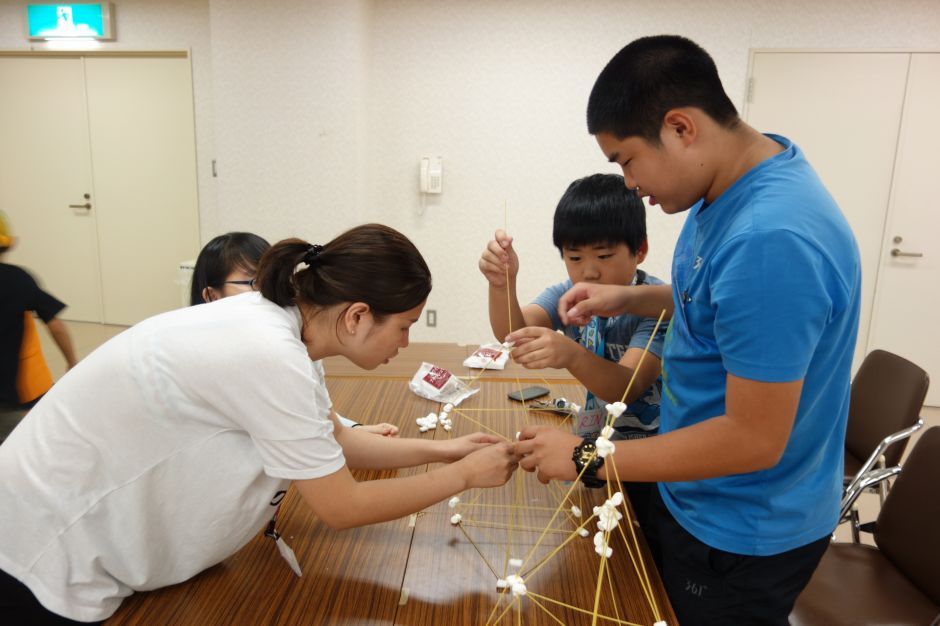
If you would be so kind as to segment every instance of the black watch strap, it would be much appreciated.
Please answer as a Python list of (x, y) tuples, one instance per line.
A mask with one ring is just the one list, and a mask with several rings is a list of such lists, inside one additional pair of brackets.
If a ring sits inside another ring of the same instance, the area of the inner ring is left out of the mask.
[(599, 488), (605, 485), (606, 481), (602, 480), (597, 477), (597, 472), (603, 465), (605, 459), (596, 453), (596, 437), (585, 437), (580, 445), (575, 447), (572, 457), (577, 472), (580, 476), (582, 483), (589, 488)]

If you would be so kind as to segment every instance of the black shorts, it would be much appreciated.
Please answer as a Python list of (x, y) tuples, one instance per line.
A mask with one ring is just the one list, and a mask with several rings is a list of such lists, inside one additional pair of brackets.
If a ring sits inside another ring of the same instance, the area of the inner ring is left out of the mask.
[(811, 543), (777, 555), (763, 556), (741, 555), (713, 548), (701, 542), (679, 525), (665, 506), (658, 489), (654, 489), (650, 501), (648, 540), (669, 597), (680, 624), (687, 626), (739, 624), (786, 626), (795, 600), (809, 581), (830, 541), (829, 535)]
[[(0, 623), (13, 625), (46, 626), (87, 625), (89, 622), (80, 622), (69, 619), (52, 612), (47, 609), (37, 600), (27, 586), (0, 569)], [(104, 622), (91, 622), (93, 624), (101, 624)]]

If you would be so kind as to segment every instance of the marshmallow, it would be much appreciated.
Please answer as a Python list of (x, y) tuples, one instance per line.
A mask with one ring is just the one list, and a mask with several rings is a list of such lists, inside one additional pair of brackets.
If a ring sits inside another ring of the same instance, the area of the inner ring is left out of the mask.
[(514, 597), (526, 595), (527, 591), (524, 581), (519, 575), (510, 575), (506, 577), (506, 581), (511, 589)]
[(511, 558), (508, 562), (509, 566), (517, 569), (522, 567), (523, 561), (522, 559), (514, 558), (516, 559)]
[(612, 548), (608, 547), (605, 535), (603, 532), (597, 532), (594, 537), (595, 551), (601, 556), (608, 558), (612, 555)]
[(654, 626), (667, 626), (667, 622), (664, 620), (662, 620), (655, 623)]
[(456, 513), (450, 517), (450, 523), (453, 525), (457, 525), (461, 523), (462, 517), (459, 513)]
[(595, 442), (597, 453), (601, 458), (604, 458), (610, 454), (613, 454), (615, 450), (615, 445), (608, 439), (604, 437), (598, 437)]
[(619, 417), (626, 409), (626, 405), (622, 402), (614, 402), (616, 403), (606, 405), (606, 409), (609, 415), (615, 418)]
[(452, 430), (452, 426), (449, 424), (445, 424), (444, 426), (444, 430), (448, 432), (449, 432)]
[(515, 435), (515, 440), (519, 440), (521, 433), (521, 431), (518, 431)]
[(608, 500), (613, 506), (618, 507), (622, 505), (624, 501), (624, 496), (622, 492), (618, 491), (613, 494), (612, 498)]
[(446, 403), (443, 409), (444, 413), (448, 413), (454, 409), (454, 405), (451, 403)]
[(498, 578), (496, 585), (498, 589), (504, 589), (508, 587), (509, 585), (508, 581), (505, 579), (500, 578), (499, 580)]
[(501, 347), (505, 349), (510, 349), (515, 346), (515, 342), (506, 341), (501, 344)]
[(615, 432), (611, 426), (607, 425), (601, 430), (601, 436), (609, 440)]
[(582, 518), (582, 513), (581, 509), (577, 506), (576, 505), (572, 505), (571, 507), (571, 511), (572, 515), (578, 518)]
[(591, 534), (590, 533), (587, 529), (582, 527), (578, 530), (578, 534), (582, 537), (587, 537)]
[(453, 496), (448, 502), (448, 506), (451, 508), (456, 508), (456, 507), (460, 502), (460, 498), (456, 496)]

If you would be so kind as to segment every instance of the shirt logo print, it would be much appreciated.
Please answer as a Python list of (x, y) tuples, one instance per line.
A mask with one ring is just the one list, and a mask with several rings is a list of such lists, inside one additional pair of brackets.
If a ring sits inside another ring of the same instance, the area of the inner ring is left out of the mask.
[(693, 270), (699, 270), (703, 263), (703, 259), (701, 256), (697, 256), (695, 259), (693, 266)]

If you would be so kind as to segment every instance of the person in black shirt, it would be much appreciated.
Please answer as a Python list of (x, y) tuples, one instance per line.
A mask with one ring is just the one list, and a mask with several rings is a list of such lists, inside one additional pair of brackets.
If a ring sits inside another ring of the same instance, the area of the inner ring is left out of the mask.
[(0, 212), (0, 288), (3, 292), (3, 297), (0, 301), (0, 442), (9, 433), (25, 412), (37, 399), (24, 403), (17, 390), (17, 379), (25, 327), (24, 313), (35, 312), (46, 325), (65, 358), (69, 368), (73, 367), (76, 361), (70, 335), (66, 326), (57, 316), (67, 305), (41, 289), (34, 278), (22, 268), (2, 262), (2, 256), (15, 244), (15, 239), (10, 233), (9, 224), (4, 215)]

